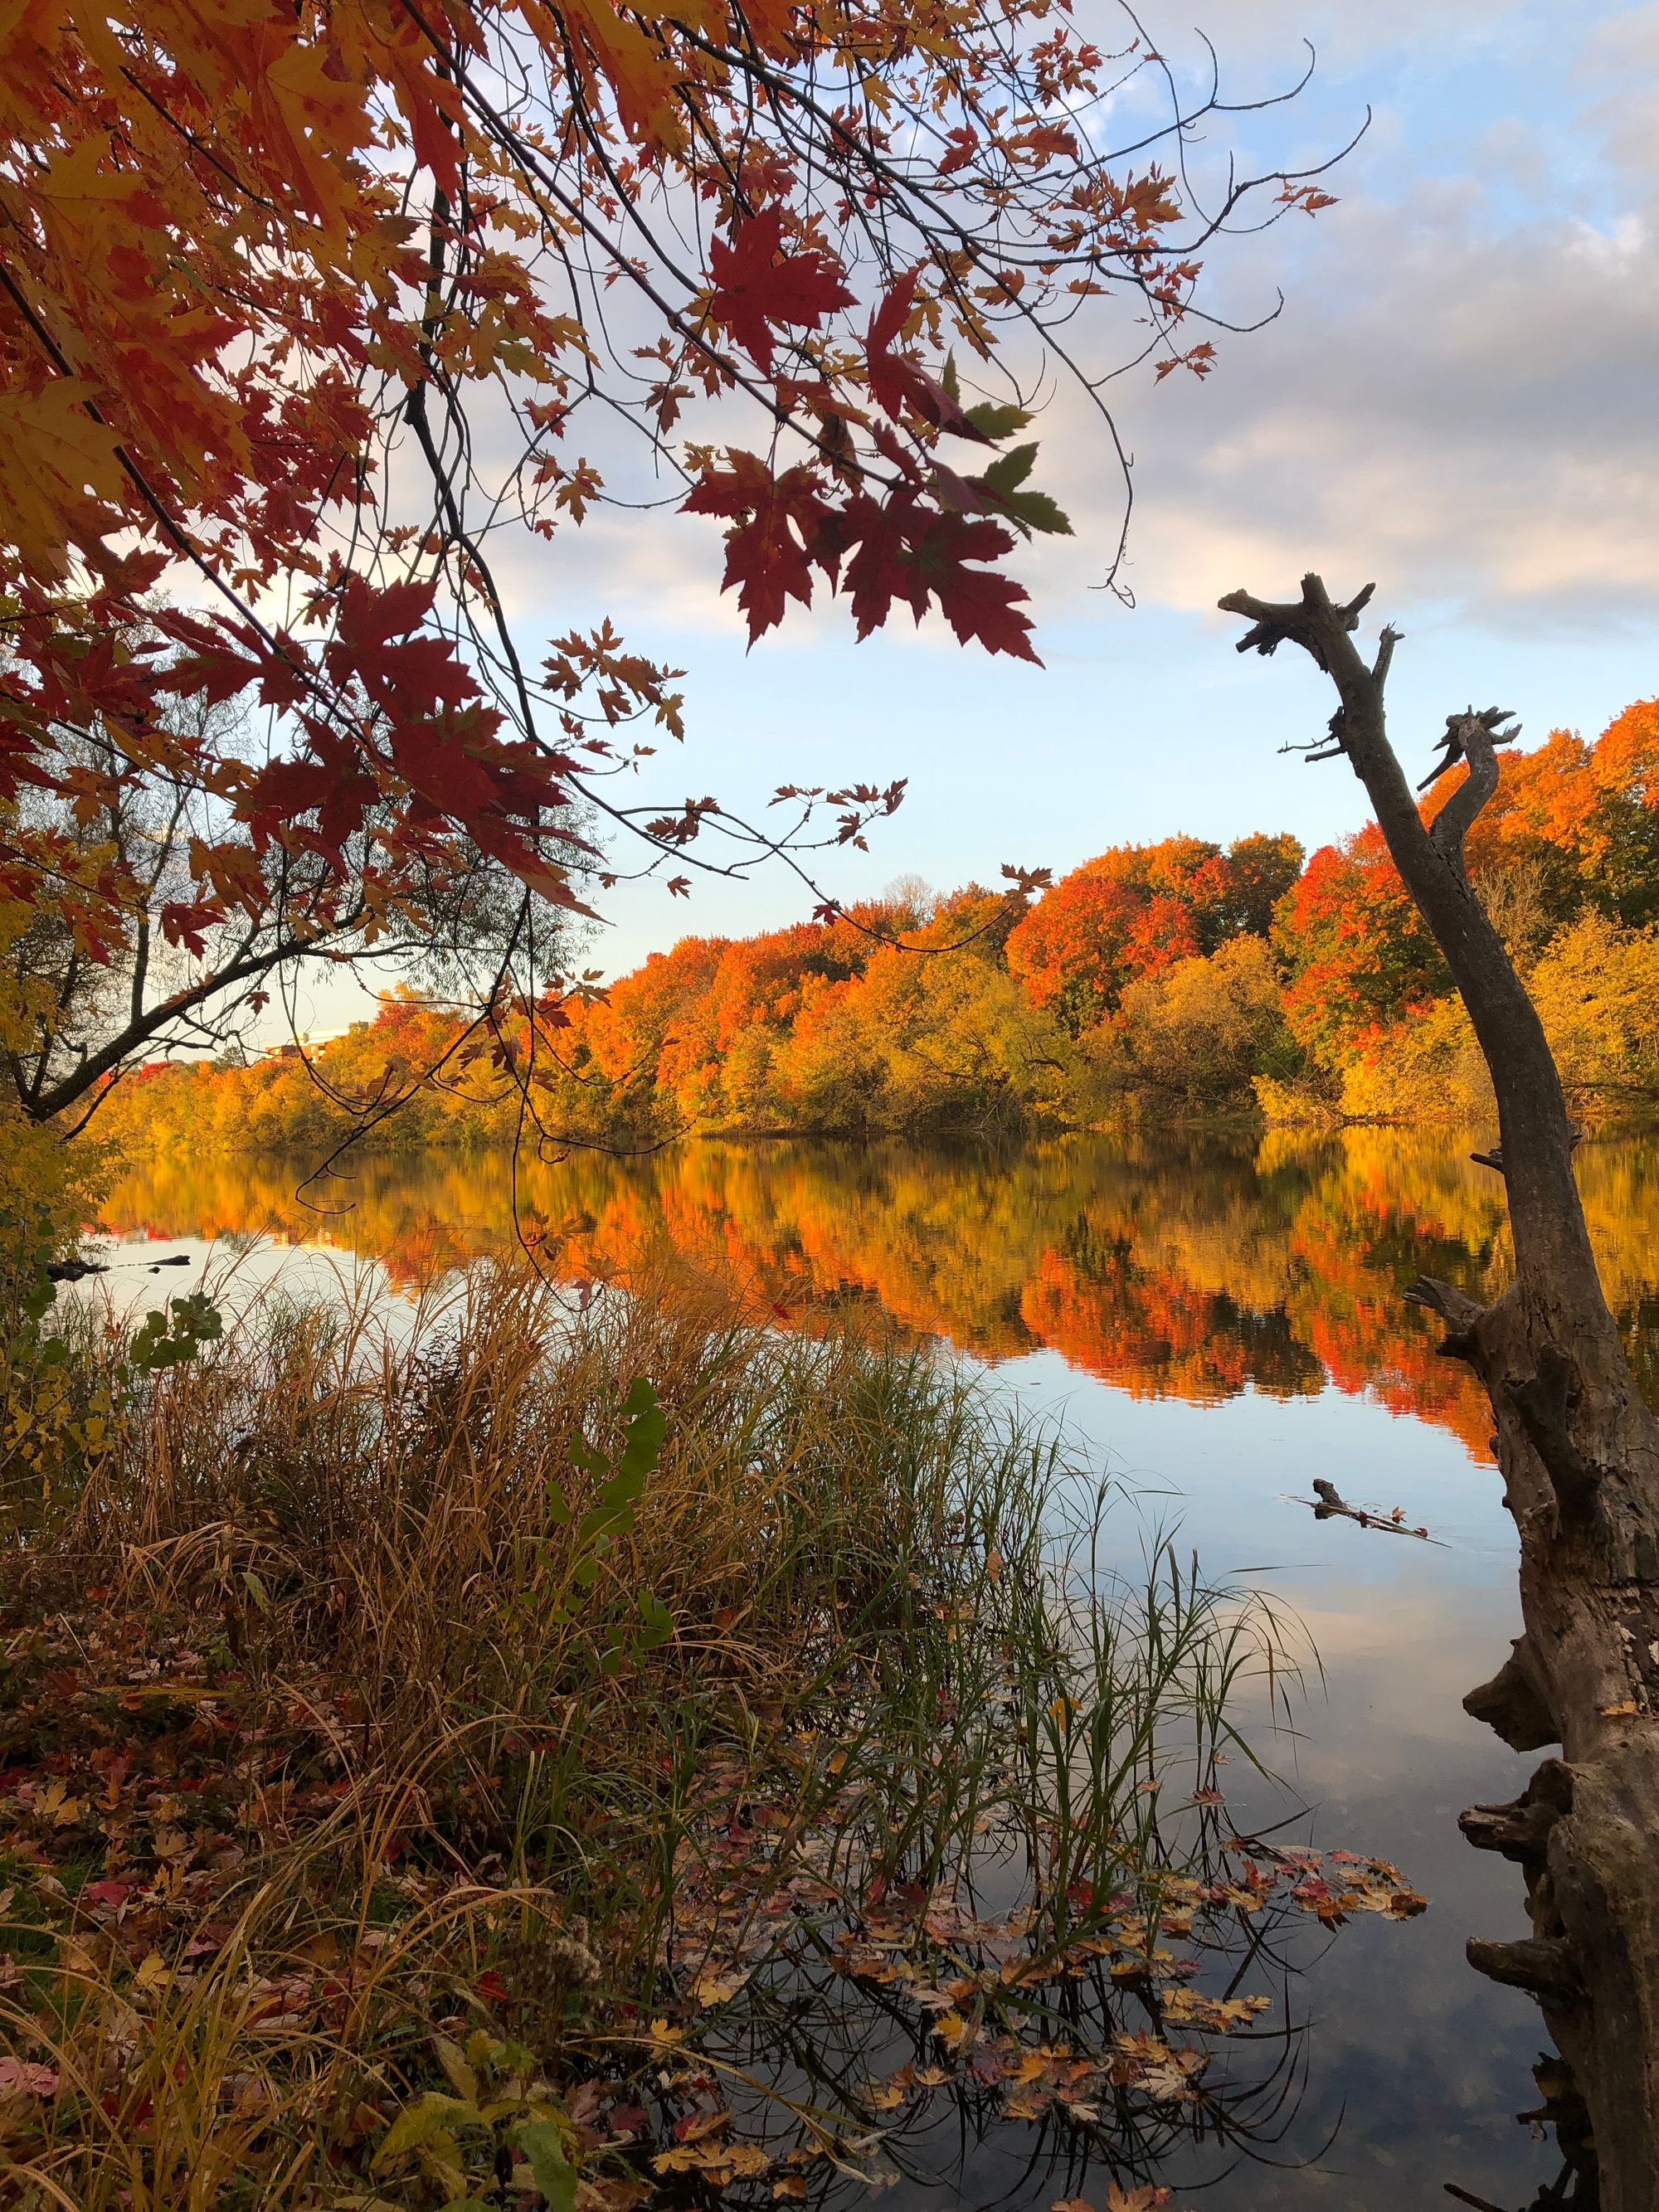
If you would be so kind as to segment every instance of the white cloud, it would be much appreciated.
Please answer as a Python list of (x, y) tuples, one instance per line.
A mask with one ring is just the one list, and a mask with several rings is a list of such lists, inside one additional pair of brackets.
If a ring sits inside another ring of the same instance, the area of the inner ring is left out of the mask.
[[(1141, 596), (1182, 607), (1204, 606), (1238, 583), (1273, 592), (1319, 562), (1342, 584), (1379, 576), (1395, 605), (1432, 603), (1490, 623), (1583, 626), (1650, 609), (1659, 586), (1659, 422), (1650, 398), (1659, 347), (1659, 229), (1644, 210), (1627, 207), (1598, 223), (1565, 215), (1498, 226), (1481, 190), (1468, 183), (1423, 186), (1402, 205), (1352, 200), (1329, 215), (1301, 258), (1283, 317), (1265, 332), (1223, 342), (1220, 367), (1202, 386), (1182, 379), (1126, 406), (1122, 424), (1137, 452), (1139, 494), (1129, 577)], [(1103, 460), (1074, 476), (1073, 513), (1103, 543), (1117, 495)], [(1088, 454), (1093, 443), (1067, 409), (1049, 424), (1050, 451)], [(1050, 556), (1047, 571), (1056, 587), (1065, 572)]]
[(1644, 0), (1644, 3), (1607, 15), (1593, 26), (1573, 76), (1592, 100), (1585, 119), (1599, 136), (1608, 156), (1626, 175), (1653, 184), (1659, 179), (1659, 0)]

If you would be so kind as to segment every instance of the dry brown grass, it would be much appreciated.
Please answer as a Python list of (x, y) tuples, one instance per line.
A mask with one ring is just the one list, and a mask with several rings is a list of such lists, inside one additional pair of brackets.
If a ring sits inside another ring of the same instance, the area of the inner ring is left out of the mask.
[[(639, 2069), (721, 1982), (665, 1948), (667, 1921), (719, 1780), (726, 1853), (753, 1797), (789, 1839), (812, 1836), (816, 1867), (937, 1880), (999, 1818), (1049, 1870), (1031, 1944), (1062, 1958), (1079, 1883), (1116, 1887), (1158, 1848), (1142, 1777), (1171, 1717), (1201, 1764), (1249, 1640), (1180, 1577), (1137, 1622), (1056, 1571), (1042, 1515), (1055, 1461), (949, 1370), (897, 1344), (760, 1333), (681, 1284), (572, 1310), (532, 1276), (482, 1267), (427, 1310), (256, 1305), (221, 1345), (146, 1383), (111, 1446), (69, 1482), (15, 1493), (3, 1627), (9, 1710), (0, 1750), (0, 2198), (27, 2206), (184, 2208), (543, 2202), (624, 2207), (648, 2193), (617, 2142)], [(665, 1417), (662, 1448), (637, 1504), (597, 1537), (590, 1514), (624, 1445), (623, 1401), (643, 1376)], [(758, 1939), (720, 1923), (724, 1975)]]

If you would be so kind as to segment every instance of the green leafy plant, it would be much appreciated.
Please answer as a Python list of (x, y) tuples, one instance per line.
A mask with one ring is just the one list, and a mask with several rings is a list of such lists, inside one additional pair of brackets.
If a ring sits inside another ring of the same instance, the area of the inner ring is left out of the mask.
[[(658, 1468), (666, 1432), (666, 1419), (650, 1380), (640, 1376), (633, 1382), (620, 1412), (624, 1431), (622, 1449), (614, 1459), (591, 1443), (579, 1428), (569, 1445), (572, 1465), (598, 1485), (593, 1502), (578, 1516), (557, 1478), (549, 1476), (545, 1487), (548, 1519), (551, 1528), (570, 1530), (565, 1577), (576, 1593), (591, 1592), (615, 1546), (635, 1534), (637, 1509), (649, 1479)], [(603, 1672), (616, 1674), (625, 1656), (639, 1657), (665, 1644), (673, 1633), (672, 1614), (653, 1593), (641, 1591), (635, 1598), (638, 1620), (617, 1626), (600, 1662)], [(574, 1618), (579, 1607), (575, 1598), (556, 1601), (566, 1618)]]
[(30, 1495), (40, 1484), (80, 1471), (105, 1455), (149, 1377), (185, 1361), (223, 1334), (223, 1319), (208, 1292), (199, 1290), (168, 1300), (165, 1309), (150, 1312), (131, 1336), (100, 1346), (87, 1314), (73, 1311), (54, 1327), (50, 1320), (58, 1291), (52, 1263), (76, 1244), (58, 1210), (44, 1197), (0, 1207), (0, 1453), (8, 1471), (23, 1477)]
[(117, 1412), (112, 1380), (81, 1357), (69, 1337), (45, 1326), (57, 1291), (49, 1267), (64, 1243), (64, 1228), (46, 1198), (24, 1200), (0, 1210), (0, 1449), (8, 1469), (33, 1479), (50, 1479), (105, 1447)]
[(207, 1291), (200, 1290), (167, 1300), (166, 1307), (150, 1311), (130, 1341), (126, 1352), (126, 1364), (137, 1373), (151, 1374), (191, 1358), (204, 1343), (219, 1340), (223, 1334), (223, 1318)]
[(555, 2212), (574, 2212), (578, 2173), (566, 2150), (565, 2117), (548, 2083), (538, 2077), (535, 2056), (523, 2045), (477, 2030), (463, 2047), (442, 2035), (433, 2039), (438, 2061), (451, 2086), (450, 2092), (428, 2091), (394, 2119), (372, 2160), (376, 2173), (416, 2166), (426, 2179), (448, 2191), (445, 2212), (490, 2212), (507, 2189), (521, 2194), (532, 2187)]

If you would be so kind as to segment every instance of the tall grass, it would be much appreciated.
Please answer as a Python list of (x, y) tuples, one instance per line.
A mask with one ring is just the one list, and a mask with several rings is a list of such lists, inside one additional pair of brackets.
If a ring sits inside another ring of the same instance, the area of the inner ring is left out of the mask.
[[(925, 1351), (853, 1334), (788, 1337), (746, 1328), (679, 1285), (568, 1307), (532, 1276), (482, 1267), (417, 1312), (261, 1302), (198, 1358), (148, 1380), (107, 1448), (53, 1491), (15, 1491), (3, 1613), (9, 1711), (0, 1759), (1, 1947), (0, 2187), (21, 2204), (161, 2208), (560, 2201), (567, 2183), (591, 2207), (641, 2202), (640, 2140), (594, 2118), (734, 1995), (812, 1903), (843, 1929), (894, 1893), (1019, 1906), (1029, 1991), (1132, 1908), (1153, 1948), (1161, 1884), (1205, 1846), (1205, 1791), (1240, 1682), (1272, 1646), (1271, 1626), (1155, 1546), (1137, 1587), (1116, 1572), (1103, 1492), (1068, 1477), (1060, 1449)], [(605, 1509), (645, 1377), (663, 1414), (661, 1443), (636, 1504)]]

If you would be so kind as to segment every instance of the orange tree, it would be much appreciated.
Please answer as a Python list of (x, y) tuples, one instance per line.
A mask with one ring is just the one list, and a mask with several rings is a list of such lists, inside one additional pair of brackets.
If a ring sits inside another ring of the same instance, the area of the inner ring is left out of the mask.
[[(1495, 789), (1467, 836), (1468, 871), (1511, 952), (1528, 970), (1555, 935), (1588, 909), (1627, 927), (1644, 929), (1659, 918), (1659, 701), (1641, 701), (1625, 709), (1593, 744), (1559, 729), (1534, 750), (1498, 750)], [(1362, 1049), (1366, 1037), (1451, 989), (1450, 974), (1393, 860), (1380, 827), (1372, 822), (1337, 846), (1320, 848), (1276, 908), (1272, 940), (1289, 975), (1285, 1012), (1297, 1039), (1320, 1066), (1334, 1073)], [(1433, 823), (1462, 786), (1462, 772), (1431, 783), (1420, 810)]]
[(1129, 981), (1160, 972), (1181, 960), (1212, 952), (1236, 936), (1267, 934), (1276, 902), (1297, 881), (1303, 848), (1291, 836), (1260, 834), (1237, 840), (1227, 849), (1193, 836), (1176, 836), (1152, 845), (1113, 847), (1061, 878), (1018, 921), (1006, 939), (1007, 963), (1036, 1006), (1054, 1012), (1076, 1036), (1114, 1011)]
[(1337, 1070), (1352, 1053), (1358, 1038), (1446, 990), (1450, 981), (1436, 945), (1390, 860), (1380, 829), (1370, 823), (1336, 846), (1319, 848), (1278, 907), (1273, 933), (1273, 945), (1289, 973), (1285, 1012), (1297, 1041), (1321, 1066)]
[[(1230, 176), (1209, 205), (1184, 180), (1193, 125), (1225, 111), (1212, 85), (1191, 98), (1123, 8), (1117, 52), (1083, 35), (1064, 0), (684, 0), (671, 12), (600, 0), (16, 0), (0, 17), (0, 896), (45, 911), (81, 968), (118, 970), (121, 985), (25, 1102), (45, 1119), (192, 1020), (205, 1042), (308, 950), (346, 957), (422, 929), (482, 865), (514, 884), (479, 1004), (532, 1003), (550, 964), (538, 916), (581, 904), (607, 874), (583, 830), (635, 834), (641, 867), (732, 867), (859, 836), (901, 787), (784, 792), (783, 828), (747, 826), (705, 798), (662, 811), (613, 781), (682, 722), (677, 674), (630, 649), (607, 622), (532, 648), (511, 620), (503, 561), (561, 541), (598, 507), (663, 495), (724, 529), (725, 573), (754, 638), (818, 592), (839, 592), (863, 636), (903, 607), (992, 652), (1035, 659), (1022, 586), (1001, 566), (1024, 538), (1069, 526), (1037, 479), (1028, 395), (1058, 372), (1099, 411), (1109, 374), (1210, 368), (1200, 258), (1219, 232), (1327, 200), (1310, 175)], [(115, 835), (134, 790), (175, 830), (166, 881), (145, 863), (146, 837)], [(1139, 118), (1125, 149), (1107, 147), (1108, 110)]]

